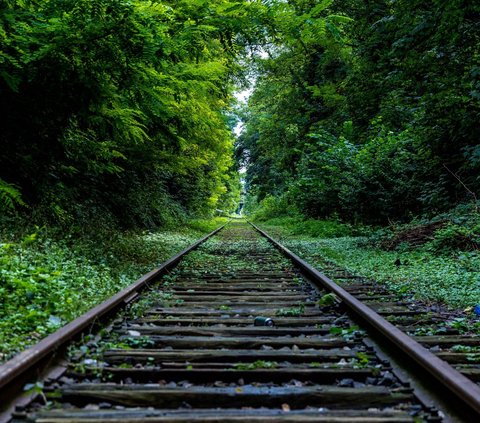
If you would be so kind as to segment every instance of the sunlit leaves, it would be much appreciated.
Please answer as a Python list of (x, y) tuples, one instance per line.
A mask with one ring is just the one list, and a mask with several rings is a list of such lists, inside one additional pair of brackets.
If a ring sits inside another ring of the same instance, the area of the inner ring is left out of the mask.
[(312, 8), (310, 13), (312, 16), (316, 16), (322, 12), (333, 4), (333, 0), (321, 0), (317, 5)]
[[(27, 165), (20, 174), (16, 162), (0, 157), (2, 172), (13, 175), (11, 179), (21, 188), (32, 180), (42, 180), (42, 186), (34, 184), (35, 196), (51, 203), (52, 215), (67, 217), (73, 207), (72, 196), (84, 201), (93, 193), (105, 192), (117, 211), (120, 199), (147, 198), (156, 205), (169, 189), (177, 203), (193, 212), (211, 210), (225, 191), (231, 160), (232, 139), (225, 116), (231, 102), (232, 81), (239, 69), (235, 59), (245, 46), (245, 40), (258, 32), (257, 24), (250, 23), (253, 12), (265, 10), (261, 2), (243, 2), (228, 0), (204, 1), (49, 0), (37, 3), (14, 1), (1, 8), (6, 10), (0, 17), (0, 91), (5, 87), (8, 95), (1, 98), (9, 106), (1, 139), (8, 156), (35, 162), (35, 169)], [(129, 191), (149, 189), (148, 195)], [(122, 174), (121, 183), (111, 177)], [(154, 182), (147, 188), (146, 180)]]

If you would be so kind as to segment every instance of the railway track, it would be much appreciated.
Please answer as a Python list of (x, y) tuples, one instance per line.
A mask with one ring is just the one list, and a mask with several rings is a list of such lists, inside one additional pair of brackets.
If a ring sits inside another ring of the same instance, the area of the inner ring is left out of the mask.
[[(378, 313), (383, 314), (388, 321), (409, 335), (435, 355), (448, 363), (458, 371), (476, 383), (480, 383), (480, 352), (479, 323), (477, 319), (461, 317), (456, 312), (437, 305), (433, 306), (416, 301), (408, 293), (401, 295), (390, 292), (383, 286), (369, 279), (349, 273), (330, 263), (323, 266), (322, 271), (332, 276), (334, 281), (352, 295), (366, 304)], [(390, 313), (393, 308), (396, 313)]]
[[(59, 423), (92, 421), (127, 422), (141, 421), (158, 422), (401, 422), (478, 421), (480, 398), (479, 387), (401, 332), (397, 333), (378, 315), (305, 263), (277, 245), (279, 251), (253, 227), (243, 222), (233, 222), (210, 239), (206, 238), (141, 280), (58, 335), (53, 335), (33, 352), (27, 352), (0, 368), (0, 394), (5, 397), (3, 420), (17, 422)], [(414, 310), (400, 310), (386, 304), (375, 308), (386, 317), (401, 316), (412, 320), (418, 317)], [(97, 319), (103, 320), (96, 330), (85, 330)], [(15, 394), (28, 379), (30, 391)], [(32, 384), (32, 376), (42, 373), (41, 383)], [(424, 385), (423, 380), (434, 380), (433, 387)], [(13, 400), (14, 408), (7, 407), (7, 397)], [(393, 344), (396, 355), (389, 356)]]

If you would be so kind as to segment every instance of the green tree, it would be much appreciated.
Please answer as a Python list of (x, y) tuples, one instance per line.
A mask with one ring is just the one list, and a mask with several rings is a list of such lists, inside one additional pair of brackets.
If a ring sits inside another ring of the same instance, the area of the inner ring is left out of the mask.
[(3, 149), (0, 159), (0, 177), (19, 187), (27, 203), (61, 221), (103, 213), (114, 216), (123, 224), (156, 224), (185, 213), (210, 213), (225, 192), (231, 173), (233, 140), (226, 116), (231, 103), (235, 83), (243, 78), (239, 60), (249, 43), (258, 40), (264, 30), (260, 22), (266, 9), (261, 2), (239, 2), (231, 0), (148, 1), (106, 0), (10, 0), (0, 5), (0, 98), (2, 131), (0, 137)]
[(480, 5), (466, 1), (400, 1), (392, 2), (383, 0), (334, 2), (317, 0), (305, 1), (296, 0), (277, 4), (274, 33), (268, 59), (260, 60), (258, 82), (245, 117), (246, 130), (237, 144), (238, 153), (248, 164), (248, 183), (251, 191), (259, 201), (271, 195), (288, 198), (305, 215), (319, 217), (338, 215), (343, 218), (382, 222), (392, 219), (405, 219), (417, 214), (435, 213), (472, 198), (472, 193), (479, 192), (479, 76), (479, 29), (477, 24)]

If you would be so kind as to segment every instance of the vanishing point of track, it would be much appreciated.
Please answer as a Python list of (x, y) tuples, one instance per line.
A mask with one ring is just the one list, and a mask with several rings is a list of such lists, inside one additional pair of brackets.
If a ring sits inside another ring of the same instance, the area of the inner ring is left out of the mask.
[(256, 228), (240, 220), (212, 233), (112, 298), (0, 367), (0, 421), (55, 423), (96, 421), (121, 422), (396, 422), (478, 421), (480, 410), (480, 387), (438, 358), (364, 304)]

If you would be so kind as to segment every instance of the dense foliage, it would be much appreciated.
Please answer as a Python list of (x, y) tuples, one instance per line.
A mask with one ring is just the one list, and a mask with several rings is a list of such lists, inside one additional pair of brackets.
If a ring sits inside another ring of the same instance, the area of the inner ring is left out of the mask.
[[(253, 204), (266, 199), (274, 207), (311, 217), (339, 216), (345, 219), (380, 222), (446, 209), (461, 201), (474, 199), (480, 187), (480, 124), (480, 5), (466, 1), (406, 1), (260, 0), (250, 1), (216, 0), (149, 1), (141, 0), (7, 0), (0, 5), (0, 101), (1, 113), (0, 210), (34, 211), (64, 224), (102, 219), (130, 226), (163, 224), (190, 214), (207, 214), (216, 208), (233, 211), (240, 190), (236, 168), (244, 162), (248, 164), (247, 182)], [(256, 55), (257, 85), (244, 116), (246, 129), (237, 146), (238, 163), (232, 162), (232, 91), (244, 83), (250, 54), (261, 45), (266, 55)]]
[(258, 83), (244, 116), (246, 130), (238, 141), (237, 156), (248, 168), (246, 179), (251, 193), (250, 211), (261, 203), (264, 214), (297, 213), (311, 217), (337, 216), (353, 221), (386, 222), (390, 219), (406, 219), (418, 214), (433, 213), (450, 208), (459, 202), (475, 200), (480, 188), (480, 33), (480, 3), (468, 1), (392, 1), (388, 0), (360, 1), (290, 0), (283, 5), (292, 17), (278, 25), (266, 58), (258, 60)]
[(262, 15), (256, 12), (261, 3), (236, 2), (231, 0), (165, 0), (159, 1), (131, 0), (7, 0), (0, 3), (0, 144), (0, 210), (10, 210), (17, 206), (27, 206), (62, 223), (70, 223), (80, 218), (115, 219), (124, 225), (152, 225), (180, 217), (187, 211), (191, 214), (205, 214), (216, 208), (232, 209), (239, 187), (231, 152), (233, 144), (229, 114), (234, 84), (242, 79), (238, 61), (251, 39), (259, 39), (262, 28), (258, 22)]

